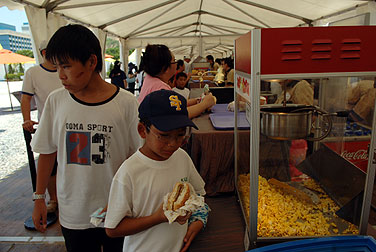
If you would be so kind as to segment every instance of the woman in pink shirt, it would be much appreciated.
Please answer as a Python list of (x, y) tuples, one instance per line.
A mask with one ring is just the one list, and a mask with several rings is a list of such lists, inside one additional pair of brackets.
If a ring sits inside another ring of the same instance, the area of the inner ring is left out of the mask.
[[(163, 89), (169, 90), (173, 89), (167, 83), (170, 78), (175, 74), (176, 70), (176, 65), (177, 63), (173, 54), (166, 45), (152, 45), (148, 44), (143, 55), (144, 70), (146, 74), (140, 94), (138, 98), (139, 103), (141, 103), (145, 97), (147, 95), (152, 92)], [(215, 97), (210, 94), (206, 95), (203, 100), (199, 103), (194, 104), (188, 107), (188, 112), (190, 119), (199, 115), (207, 109), (211, 107), (215, 104)]]
[(169, 79), (175, 74), (176, 68), (176, 63), (174, 55), (170, 51), (167, 46), (163, 45), (151, 45), (149, 44), (146, 48), (145, 52), (143, 56), (144, 66), (144, 70), (146, 74), (140, 94), (138, 98), (139, 103), (141, 103), (147, 94), (151, 93), (151, 92), (163, 89), (171, 90), (171, 87), (167, 84)]

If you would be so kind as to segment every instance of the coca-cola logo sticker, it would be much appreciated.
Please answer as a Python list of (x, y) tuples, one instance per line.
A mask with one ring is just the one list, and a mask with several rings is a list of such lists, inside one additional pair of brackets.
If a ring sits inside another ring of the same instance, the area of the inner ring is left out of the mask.
[(351, 160), (368, 160), (368, 151), (363, 149), (359, 150), (350, 152), (346, 150), (341, 153), (341, 156), (346, 159), (350, 161)]
[(356, 166), (365, 172), (367, 171), (368, 162), (368, 158), (369, 156), (368, 152), (370, 141), (347, 141), (343, 143), (335, 142), (329, 142), (325, 143), (328, 147)]

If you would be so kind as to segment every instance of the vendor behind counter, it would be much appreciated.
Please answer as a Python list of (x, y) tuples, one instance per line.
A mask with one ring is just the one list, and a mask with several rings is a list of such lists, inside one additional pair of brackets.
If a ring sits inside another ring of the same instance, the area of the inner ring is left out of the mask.
[(349, 89), (348, 96), (348, 104), (351, 111), (349, 116), (350, 120), (364, 124), (368, 126), (372, 126), (372, 120), (376, 94), (376, 77), (375, 80), (362, 80), (356, 83), (352, 84)]

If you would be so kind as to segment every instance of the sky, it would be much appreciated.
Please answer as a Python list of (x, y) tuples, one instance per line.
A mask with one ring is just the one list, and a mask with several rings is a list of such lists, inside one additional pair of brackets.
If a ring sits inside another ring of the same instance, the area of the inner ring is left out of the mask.
[(1, 7), (0, 8), (0, 23), (4, 23), (16, 26), (16, 31), (21, 32), (21, 27), (24, 22), (28, 22), (26, 14), (24, 11), (16, 10), (10, 10), (5, 6)]

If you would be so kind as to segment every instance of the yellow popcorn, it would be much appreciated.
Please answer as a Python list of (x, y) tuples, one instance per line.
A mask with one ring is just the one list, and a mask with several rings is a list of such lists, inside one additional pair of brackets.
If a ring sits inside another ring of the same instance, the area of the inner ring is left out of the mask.
[[(354, 225), (343, 220), (348, 228), (341, 232), (337, 226), (332, 220), (337, 217), (335, 213), (339, 208), (334, 202), (322, 189), (314, 180), (310, 180), (304, 181), (304, 186), (322, 193), (320, 196), (320, 203), (316, 204), (309, 204), (296, 198), (292, 195), (284, 192), (272, 185), (264, 178), (259, 175), (258, 211), (257, 234), (260, 237), (275, 237), (298, 236), (325, 236), (342, 233), (343, 234), (358, 234), (358, 228)], [(243, 205), (247, 220), (249, 219), (249, 188), (250, 174), (241, 174), (238, 178), (238, 189)]]

